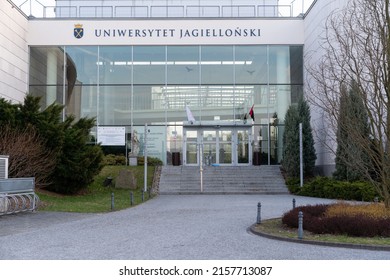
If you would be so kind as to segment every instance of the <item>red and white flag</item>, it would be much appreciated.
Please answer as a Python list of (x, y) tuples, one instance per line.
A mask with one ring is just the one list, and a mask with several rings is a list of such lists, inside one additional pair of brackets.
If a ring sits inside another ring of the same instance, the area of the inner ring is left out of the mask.
[(254, 104), (253, 104), (249, 112), (250, 117), (254, 120), (252, 121), (255, 121), (254, 112)]

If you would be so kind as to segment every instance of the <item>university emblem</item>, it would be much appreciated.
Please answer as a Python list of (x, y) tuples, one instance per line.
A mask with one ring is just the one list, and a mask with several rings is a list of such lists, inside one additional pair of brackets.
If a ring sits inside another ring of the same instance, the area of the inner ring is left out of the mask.
[(81, 24), (75, 24), (74, 27), (75, 25), (74, 32), (74, 37), (78, 39), (81, 39), (82, 38), (84, 34), (84, 30), (82, 26), (84, 25)]

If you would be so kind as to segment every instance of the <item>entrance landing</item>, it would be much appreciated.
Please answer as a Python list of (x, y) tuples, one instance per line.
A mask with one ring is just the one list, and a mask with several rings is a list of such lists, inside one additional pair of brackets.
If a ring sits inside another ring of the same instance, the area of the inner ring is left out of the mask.
[(203, 169), (203, 193), (201, 190), (201, 179), (199, 166), (163, 166), (162, 168), (159, 186), (159, 193), (162, 194), (249, 194), (289, 194), (283, 178), (279, 166), (205, 166)]

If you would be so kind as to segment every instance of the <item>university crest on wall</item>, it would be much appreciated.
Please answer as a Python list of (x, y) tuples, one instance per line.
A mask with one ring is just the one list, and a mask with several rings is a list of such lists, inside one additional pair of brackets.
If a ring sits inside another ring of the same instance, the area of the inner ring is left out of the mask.
[(78, 39), (81, 39), (83, 37), (84, 33), (83, 25), (81, 24), (75, 24), (74, 27), (75, 25), (74, 32), (74, 37)]

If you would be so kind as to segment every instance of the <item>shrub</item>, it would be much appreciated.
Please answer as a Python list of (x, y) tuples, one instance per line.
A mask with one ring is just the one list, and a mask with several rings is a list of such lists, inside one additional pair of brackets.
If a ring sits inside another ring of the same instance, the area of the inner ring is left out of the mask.
[(288, 189), (290, 193), (294, 194), (298, 193), (301, 189), (300, 184), (300, 179), (298, 178), (289, 178), (286, 180), (286, 184)]
[(8, 170), (10, 178), (30, 177), (34, 177), (35, 181), (36, 187), (43, 187), (50, 183), (49, 179), (56, 165), (56, 160), (54, 152), (46, 147), (45, 142), (40, 136), (34, 126), (28, 125), (24, 128), (15, 128), (9, 125), (0, 125), (0, 154), (9, 155), (9, 166)]
[(364, 201), (373, 201), (375, 197), (378, 197), (379, 195), (373, 186), (367, 182), (358, 182), (338, 181), (328, 177), (317, 177), (309, 182), (303, 185), (303, 187), (296, 193), (300, 195), (317, 197), (335, 199), (349, 200)]
[(93, 181), (94, 176), (98, 174), (102, 167), (103, 153), (100, 146), (96, 145), (88, 145), (86, 144), (89, 138), (89, 132), (94, 123), (93, 119), (82, 118), (73, 124), (73, 118), (68, 117), (64, 124), (66, 129), (64, 130), (65, 134), (64, 143), (62, 147), (62, 152), (58, 159), (54, 175), (54, 185), (50, 188), (57, 192), (71, 194), (76, 193), (85, 188)]
[(109, 154), (105, 156), (104, 155), (103, 164), (104, 165), (126, 165), (126, 157), (123, 155), (119, 155)]
[(298, 207), (284, 214), (282, 218), (282, 223), (290, 227), (298, 228), (298, 215), (299, 211), (303, 211), (303, 228), (311, 232), (318, 234), (328, 233), (329, 234), (346, 234), (351, 236), (374, 237), (372, 236), (390, 237), (390, 213), (382, 204), (368, 205), (351, 205), (336, 203), (338, 204), (306, 206)]
[[(95, 123), (94, 119), (83, 118), (75, 122), (75, 116), (68, 116), (62, 121), (62, 114), (64, 107), (56, 103), (51, 104), (45, 109), (41, 111), (40, 98), (27, 95), (23, 104), (13, 104), (0, 98), (0, 127), (3, 131), (4, 127), (8, 125), (11, 129), (10, 134), (19, 134), (19, 141), (23, 142), (18, 144), (20, 149), (18, 153), (14, 150), (9, 152), (2, 150), (10, 154), (10, 164), (11, 170), (13, 176), (36, 176), (38, 185), (47, 186), (54, 191), (65, 193), (72, 193), (86, 187), (92, 181), (93, 176), (97, 174), (101, 167), (102, 152), (100, 146), (87, 146), (90, 136), (90, 131)], [(34, 145), (44, 151), (39, 159), (31, 154), (28, 160), (26, 156)], [(3, 145), (12, 146), (15, 142), (10, 138), (2, 140), (8, 142)], [(47, 168), (42, 168), (42, 161), (45, 161)], [(25, 136), (25, 141), (22, 141), (23, 132)], [(30, 128), (26, 135), (26, 127)], [(25, 135), (30, 137), (29, 141)], [(16, 164), (17, 161), (23, 164)], [(36, 135), (31, 138), (34, 133)]]
[(359, 216), (365, 216), (377, 219), (386, 218), (390, 218), (390, 210), (385, 208), (383, 204), (361, 204), (357, 205), (355, 204), (341, 203), (337, 203), (329, 206), (326, 211), (325, 215), (326, 217), (343, 216), (350, 216), (354, 217)]
[(319, 204), (321, 205), (313, 205), (303, 206), (297, 207), (284, 214), (282, 218), (282, 223), (288, 225), (286, 226), (294, 227), (298, 227), (298, 215), (301, 210), (304, 214), (305, 224), (313, 217), (320, 217), (324, 216), (326, 211), (329, 206), (330, 205), (323, 204)]
[[(159, 166), (163, 164), (161, 160), (159, 158), (151, 157), (147, 157), (148, 165), (149, 166)], [(138, 162), (138, 165), (144, 165), (144, 157), (139, 157), (137, 158)]]

